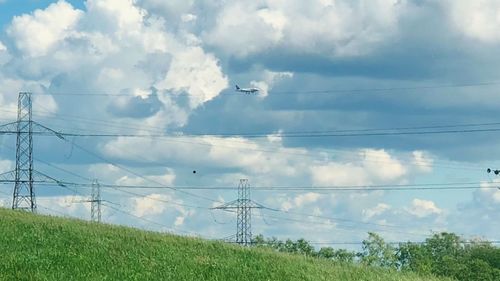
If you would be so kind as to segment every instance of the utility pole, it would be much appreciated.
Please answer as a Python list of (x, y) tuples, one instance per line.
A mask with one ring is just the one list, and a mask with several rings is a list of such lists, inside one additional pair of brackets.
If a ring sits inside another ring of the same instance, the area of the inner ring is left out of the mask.
[(18, 98), (18, 104), (17, 121), (10, 123), (0, 125), (0, 134), (7, 135), (16, 135), (16, 164), (14, 170), (0, 174), (0, 183), (13, 183), (14, 185), (12, 204), (12, 209), (17, 209), (35, 212), (37, 207), (34, 186), (35, 182), (51, 183), (61, 186), (65, 185), (59, 181), (35, 170), (33, 164), (33, 134), (43, 134), (54, 135), (61, 139), (65, 139), (59, 133), (32, 120), (32, 98), (31, 93), (25, 92), (20, 92)]
[(252, 241), (251, 220), (251, 210), (250, 187), (247, 179), (241, 179), (238, 186), (237, 213), (237, 224), (236, 243), (246, 246)]
[(102, 201), (100, 195), (100, 185), (97, 179), (95, 179), (92, 183), (92, 188), (91, 201), (90, 199), (91, 205), (91, 221), (94, 222), (100, 223), (101, 221), (101, 203)]
[(237, 213), (237, 221), (236, 226), (237, 226), (235, 238), (235, 242), (240, 245), (245, 246), (250, 246), (252, 242), (252, 238), (251, 215), (252, 209), (261, 209), (265, 207), (251, 200), (250, 187), (248, 179), (240, 179), (238, 187), (238, 199), (219, 206), (211, 209), (216, 209), (220, 210), (229, 211), (236, 209)]
[(29, 210), (32, 212), (36, 212), (36, 201), (33, 183), (33, 132), (32, 109), (32, 104), (31, 93), (21, 92), (18, 97), (17, 129), (16, 133), (17, 137), (16, 146), (16, 156), (15, 179), (12, 209), (20, 209)]

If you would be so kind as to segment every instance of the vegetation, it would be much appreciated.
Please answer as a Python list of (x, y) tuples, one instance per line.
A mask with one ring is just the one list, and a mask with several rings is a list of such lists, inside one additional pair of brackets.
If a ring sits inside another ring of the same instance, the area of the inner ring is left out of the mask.
[[(293, 255), (264, 248), (247, 249), (218, 242), (143, 231), (130, 228), (96, 224), (81, 221), (36, 215), (8, 210), (0, 209), (0, 280), (253, 280), (324, 280), (407, 281), (446, 280), (419, 276), (410, 272), (399, 272), (389, 269), (350, 264), (344, 264), (309, 256), (314, 249), (306, 246), (306, 241), (299, 242), (297, 247), (304, 251), (304, 255)], [(323, 250), (324, 257), (335, 257), (339, 260), (346, 261), (351, 260), (350, 253)], [(490, 255), (486, 252), (476, 252), (474, 256)], [(492, 258), (491, 263), (499, 262)]]
[(277, 251), (300, 254), (307, 256), (317, 257), (347, 263), (359, 264), (402, 271), (403, 272), (414, 272), (424, 276), (436, 276), (449, 277), (461, 281), (500, 281), (500, 249), (485, 241), (465, 241), (455, 234), (449, 233), (436, 234), (429, 238), (423, 243), (403, 243), (395, 247), (385, 242), (381, 237), (374, 233), (369, 233), (369, 237), (362, 242), (362, 251), (357, 253), (341, 249), (334, 249), (329, 247), (321, 248), (318, 252), (306, 241), (302, 239), (295, 241), (288, 240), (283, 242), (275, 238), (266, 239), (262, 236), (257, 236), (254, 242), (258, 247), (271, 248)]

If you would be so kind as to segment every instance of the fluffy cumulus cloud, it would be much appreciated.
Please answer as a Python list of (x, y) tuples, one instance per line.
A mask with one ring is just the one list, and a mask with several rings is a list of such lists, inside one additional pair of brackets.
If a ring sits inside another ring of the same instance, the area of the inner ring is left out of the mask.
[(412, 153), (413, 157), (413, 162), (417, 168), (424, 172), (431, 172), (432, 170), (433, 159), (426, 153), (422, 151), (415, 151)]
[(16, 45), (23, 55), (34, 57), (41, 56), (46, 54), (59, 43), (69, 36), (74, 31), (74, 28), (82, 16), (82, 11), (75, 9), (65, 1), (62, 0), (49, 6), (44, 10), (37, 10), (31, 15), (23, 15), (14, 17), (12, 23), (7, 32), (13, 38)]
[(477, 1), (444, 1), (445, 5), (449, 5), (450, 9), (450, 15), (453, 21), (455, 28), (467, 36), (485, 43), (500, 43), (500, 34), (498, 30), (500, 27), (500, 17), (498, 16), (500, 12), (500, 2), (493, 0), (479, 0)]
[(289, 211), (291, 209), (301, 208), (305, 206), (305, 205), (312, 204), (316, 203), (321, 197), (321, 195), (317, 193), (311, 192), (307, 192), (309, 193), (300, 194), (292, 198), (290, 198), (281, 203), (281, 209), (285, 211)]
[(477, 206), (477, 207), (481, 206), (481, 208), (488, 209), (500, 209), (500, 188), (498, 188), (500, 181), (496, 180), (492, 182), (485, 182), (481, 183), (481, 187), (479, 190), (475, 191), (473, 201)]
[[(37, 196), (37, 206), (38, 210), (42, 213), (48, 213), (52, 215), (60, 216), (63, 215), (69, 217), (85, 219), (90, 219), (90, 211), (91, 207), (89, 202), (84, 202), (89, 200), (89, 197), (78, 195), (72, 194), (74, 195), (50, 196)], [(103, 215), (106, 216), (107, 214), (107, 210), (103, 210)]]
[(383, 203), (380, 203), (375, 206), (376, 207), (364, 209), (363, 210), (362, 212), (365, 219), (370, 219), (373, 217), (381, 215), (385, 212), (391, 209), (391, 206), (387, 204)]
[(160, 214), (166, 210), (167, 206), (159, 200), (165, 201), (172, 200), (170, 196), (159, 194), (152, 194), (148, 196), (143, 198), (137, 198), (133, 199), (134, 203), (134, 214), (141, 217), (148, 215), (153, 215)]
[(223, 7), (212, 30), (207, 31), (203, 36), (208, 43), (223, 49), (227, 53), (237, 56), (245, 56), (260, 52), (265, 52), (278, 47), (285, 47), (299, 53), (326, 54), (330, 56), (354, 56), (369, 52), (372, 48), (397, 32), (398, 28), (398, 19), (405, 13), (406, 1), (383, 0), (377, 1), (350, 1), (336, 0), (328, 1), (320, 0), (310, 1), (306, 3), (301, 1), (264, 1), (251, 2), (245, 1), (233, 1)]
[[(256, 201), (281, 211), (296, 211), (314, 215), (299, 218), (288, 215), (286, 223), (275, 218), (272, 225), (257, 221), (255, 233), (331, 240), (332, 230), (342, 240), (362, 239), (366, 231), (382, 231), (391, 240), (408, 239), (422, 240), (425, 236), (407, 236), (383, 225), (396, 225), (403, 231), (437, 228), (475, 234), (479, 228), (486, 234), (498, 232), (500, 192), (486, 185), (454, 208), (438, 197), (420, 197), (421, 193), (402, 196), (367, 189), (350, 193), (305, 187), (388, 185), (442, 180), (458, 177), (441, 169), (459, 167), (442, 158), (477, 153), (479, 145), (471, 146), (469, 137), (457, 138), (444, 135), (401, 137), (397, 136), (346, 138), (286, 138), (285, 133), (293, 131), (333, 130), (337, 127), (374, 128), (428, 124), (473, 123), (468, 106), (484, 105), (476, 123), (488, 122), (496, 118), (496, 88), (491, 85), (479, 95), (468, 87), (425, 87), (430, 84), (447, 85), (456, 81), (474, 82), (474, 75), (465, 79), (479, 65), (486, 77), (496, 77), (498, 63), (479, 63), (479, 59), (471, 56), (486, 48), (490, 53), (499, 41), (499, 4), (493, 0), (467, 1), (349, 0), (233, 1), (87, 0), (82, 8), (76, 8), (67, 1), (59, 0), (45, 7), (13, 16), (0, 43), (0, 103), (3, 119), (16, 119), (16, 92), (34, 91), (35, 117), (64, 131), (143, 134), (161, 134), (178, 132), (269, 132), (268, 137), (175, 135), (167, 138), (115, 138), (74, 140), (119, 165), (112, 165), (76, 154), (63, 160), (86, 176), (100, 179), (104, 183), (123, 185), (208, 186), (234, 186), (240, 178), (249, 178), (252, 186), (302, 186), (304, 190), (252, 194)], [(115, 190), (104, 189), (102, 194), (136, 216), (161, 221), (171, 227), (189, 227), (215, 235), (234, 230), (232, 226), (210, 226), (212, 219), (181, 205), (186, 204), (209, 204), (185, 194), (144, 190), (135, 199)], [(60, 196), (41, 199), (40, 205), (88, 218), (88, 204), (76, 204), (77, 196)], [(258, 97), (225, 92), (230, 80), (261, 89)], [(200, 190), (197, 194), (228, 202), (236, 196), (232, 191)], [(390, 88), (391, 95), (368, 95), (368, 91), (337, 91), (360, 88)], [(0, 171), (13, 169), (12, 161), (0, 160)], [(121, 223), (130, 221), (110, 211), (110, 220)], [(479, 177), (471, 172), (458, 175), (468, 181)], [(474, 140), (497, 145), (482, 135)], [(48, 161), (62, 161), (52, 152)], [(55, 147), (42, 142), (36, 145)], [(309, 229), (318, 226), (314, 235)], [(273, 95), (273, 91), (290, 95)]]
[(407, 173), (407, 168), (397, 159), (390, 155), (387, 151), (382, 150), (364, 149), (357, 152), (362, 160), (352, 163), (347, 162), (341, 163), (328, 163), (319, 165), (315, 165), (310, 168), (311, 170), (313, 183), (318, 186), (366, 185), (378, 183), (393, 183), (402, 180)]
[[(173, 91), (179, 93), (185, 92), (189, 93), (190, 99), (190, 107), (195, 108), (201, 104), (210, 100), (217, 96), (221, 91), (227, 87), (228, 83), (226, 78), (223, 74), (217, 63), (217, 59), (212, 55), (206, 54), (201, 47), (189, 47), (176, 53), (171, 62), (170, 70), (162, 81), (156, 84), (157, 88)], [(193, 69), (194, 65), (197, 69)]]
[(13, 170), (14, 166), (12, 161), (8, 160), (6, 160), (0, 159), (0, 173), (3, 173), (8, 172)]
[(133, 207), (133, 211), (132, 213), (136, 216), (141, 217), (157, 217), (163, 214), (168, 211), (169, 213), (168, 215), (172, 217), (173, 225), (177, 227), (183, 225), (186, 218), (195, 214), (194, 210), (188, 210), (181, 206), (183, 201), (174, 198), (170, 195), (154, 193), (148, 195), (141, 198), (132, 198)]
[[(148, 103), (142, 106), (145, 113), (137, 113), (131, 106), (119, 108), (117, 117), (147, 118), (146, 122), (162, 128), (172, 124), (178, 126), (185, 124), (188, 115), (194, 109), (219, 95), (227, 86), (227, 79), (220, 66), (218, 58), (202, 49), (194, 34), (179, 34), (167, 31), (165, 19), (150, 14), (137, 5), (136, 1), (90, 0), (85, 2), (86, 10), (79, 10), (62, 0), (32, 13), (16, 16), (8, 28), (7, 32), (15, 47), (16, 56), (11, 58), (9, 73), (15, 73), (20, 85), (11, 87), (13, 92), (28, 85), (40, 85), (32, 88), (35, 93), (45, 93), (55, 91), (75, 91), (92, 92), (96, 91), (125, 94), (130, 93), (131, 100), (139, 90), (146, 94), (143, 98), (153, 95), (160, 101), (155, 104)], [(188, 103), (184, 103), (181, 96), (187, 97)], [(29, 62), (30, 67), (19, 67)], [(141, 100), (133, 100), (128, 103), (137, 103)]]
[[(198, 167), (226, 169), (231, 168), (239, 169), (248, 175), (265, 175), (270, 178), (283, 176), (298, 177), (307, 171), (302, 163), (304, 158), (310, 157), (303, 149), (287, 148), (278, 143), (270, 141), (254, 141), (239, 137), (226, 138), (218, 137), (184, 137), (180, 136), (175, 138), (153, 140), (120, 138), (106, 143), (102, 152), (109, 156), (124, 159), (132, 159), (149, 162), (159, 162), (165, 159), (179, 163), (193, 165)], [(125, 151), (131, 151), (132, 147), (137, 153), (125, 153)]]
[(250, 82), (250, 84), (258, 89), (259, 89), (259, 93), (260, 97), (266, 97), (269, 93), (269, 91), (273, 88), (274, 84), (284, 79), (293, 77), (293, 73), (291, 72), (275, 72), (267, 70), (264, 70), (262, 75), (262, 80), (254, 80)]
[(435, 202), (428, 200), (424, 200), (415, 198), (412, 202), (411, 207), (410, 207), (406, 210), (411, 214), (417, 217), (421, 218), (426, 217), (432, 215), (440, 215), (443, 211), (439, 208), (436, 206)]

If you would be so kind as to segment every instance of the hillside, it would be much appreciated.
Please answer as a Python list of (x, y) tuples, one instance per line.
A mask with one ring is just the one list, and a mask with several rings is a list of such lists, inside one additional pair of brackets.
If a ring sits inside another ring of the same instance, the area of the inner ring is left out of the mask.
[(191, 238), (148, 232), (130, 228), (106, 225), (97, 225), (82, 221), (37, 215), (0, 209), (0, 280), (232, 280), (346, 280), (417, 281), (440, 280), (358, 266), (336, 264), (329, 261), (282, 254), (260, 249), (243, 249), (237, 246)]

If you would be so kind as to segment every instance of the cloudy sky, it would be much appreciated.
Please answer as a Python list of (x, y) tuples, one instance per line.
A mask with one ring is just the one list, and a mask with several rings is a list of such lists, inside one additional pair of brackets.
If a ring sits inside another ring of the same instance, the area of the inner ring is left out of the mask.
[[(68, 182), (87, 183), (96, 178), (103, 184), (199, 188), (179, 191), (168, 189), (102, 189), (104, 221), (155, 230), (195, 234), (209, 238), (222, 238), (235, 233), (235, 214), (207, 209), (236, 199), (236, 190), (220, 189), (237, 186), (240, 178), (249, 178), (253, 200), (276, 211), (254, 210), (253, 232), (283, 238), (304, 238), (316, 242), (339, 242), (362, 241), (368, 231), (376, 231), (391, 241), (420, 241), (433, 232), (447, 230), (469, 237), (500, 240), (500, 190), (491, 187), (496, 179), (485, 172), (486, 168), (500, 168), (500, 148), (497, 144), (499, 124), (500, 2), (493, 0), (366, 0), (262, 1), (59, 0), (0, 0), (0, 122), (15, 122), (18, 91), (32, 91), (34, 120), (59, 132), (85, 134), (140, 135), (144, 137), (66, 137), (66, 141), (46, 136), (35, 136), (35, 170)], [(90, 194), (89, 187), (78, 187), (72, 191), (55, 186), (37, 186), (38, 212), (89, 219), (90, 205), (84, 202)], [(2, 135), (0, 139), (0, 171), (13, 170), (15, 137)], [(464, 186), (470, 189), (410, 190), (370, 190), (377, 186), (440, 187), (426, 184), (447, 184), (451, 187)], [(12, 185), (1, 185), (0, 203), (9, 208)], [(233, 91), (235, 85), (260, 88), (259, 94), (247, 95)], [(364, 186), (362, 191), (337, 190), (343, 186)], [(258, 190), (292, 186), (296, 189)]]

